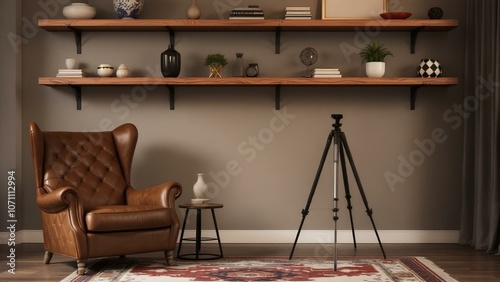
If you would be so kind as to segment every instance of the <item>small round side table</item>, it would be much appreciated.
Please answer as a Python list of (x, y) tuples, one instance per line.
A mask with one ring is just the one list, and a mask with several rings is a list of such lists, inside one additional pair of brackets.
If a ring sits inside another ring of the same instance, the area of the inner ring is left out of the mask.
[[(199, 260), (205, 260), (222, 258), (223, 254), (221, 242), (220, 238), (215, 214), (214, 209), (222, 208), (224, 206), (221, 204), (215, 203), (199, 204), (195, 204), (188, 203), (184, 204), (180, 204), (179, 207), (185, 209), (185, 214), (178, 248), (177, 257), (178, 259)], [(202, 237), (201, 234), (202, 228), (201, 211), (208, 209), (211, 211), (216, 234), (217, 238), (209, 237)], [(193, 209), (197, 211), (196, 220), (196, 236), (193, 238), (184, 238), (184, 233), (189, 211)], [(219, 247), (219, 254), (209, 253), (201, 253), (201, 241), (211, 241), (217, 239)], [(196, 244), (195, 249), (195, 253), (181, 254), (182, 242), (185, 241), (195, 241)]]

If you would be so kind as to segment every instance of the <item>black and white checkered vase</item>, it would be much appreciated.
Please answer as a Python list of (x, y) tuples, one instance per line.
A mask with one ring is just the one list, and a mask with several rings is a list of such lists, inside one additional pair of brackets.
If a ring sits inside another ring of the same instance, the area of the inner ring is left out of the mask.
[(431, 59), (422, 59), (420, 63), (419, 67), (417, 71), (417, 75), (420, 77), (425, 77), (423, 78), (432, 77), (438, 77), (442, 74), (442, 70), (440, 64), (437, 60)]

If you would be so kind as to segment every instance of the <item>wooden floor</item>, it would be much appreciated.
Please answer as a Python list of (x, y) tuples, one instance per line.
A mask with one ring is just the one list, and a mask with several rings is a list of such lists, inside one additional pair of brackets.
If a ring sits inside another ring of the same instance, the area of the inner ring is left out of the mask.
[[(487, 254), (482, 251), (477, 251), (470, 247), (453, 244), (383, 244), (387, 257), (406, 256), (422, 256), (431, 260), (458, 281), (471, 281), (475, 282), (490, 281), (500, 281), (500, 257), (493, 254)], [(55, 254), (49, 266), (42, 263), (44, 251), (42, 244), (23, 244), (16, 246), (15, 250), (16, 258), (16, 274), (7, 273), (6, 257), (9, 253), (9, 246), (0, 244), (1, 263), (0, 268), (0, 281), (59, 281), (76, 270), (76, 262), (70, 258)], [(224, 257), (248, 256), (271, 257), (288, 257), (292, 248), (292, 244), (223, 244)], [(383, 257), (378, 244), (359, 244), (355, 250), (352, 244), (338, 244), (338, 258), (355, 256), (360, 257)], [(332, 256), (333, 245), (307, 244), (298, 244), (294, 253), (294, 258), (302, 256)], [(204, 251), (211, 252), (217, 252), (217, 244), (205, 244)], [(183, 251), (189, 252), (194, 244), (183, 244)], [(161, 252), (156, 253), (143, 254), (135, 256), (162, 256)]]

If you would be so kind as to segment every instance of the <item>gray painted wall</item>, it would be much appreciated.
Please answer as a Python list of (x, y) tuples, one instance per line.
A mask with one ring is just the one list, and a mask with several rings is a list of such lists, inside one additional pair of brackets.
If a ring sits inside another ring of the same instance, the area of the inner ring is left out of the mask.
[[(62, 18), (60, 11), (68, 1), (45, 1), (23, 1), (22, 20), (24, 35), (27, 40), (23, 45), (22, 70), (22, 180), (24, 193), (21, 201), (24, 230), (40, 229), (40, 217), (36, 205), (27, 127), (29, 121), (36, 121), (43, 130), (108, 130), (126, 122), (134, 123), (139, 129), (139, 141), (134, 160), (132, 180), (135, 187), (145, 187), (169, 180), (179, 181), (185, 188), (180, 202), (190, 202), (197, 172), (204, 172), (214, 201), (225, 204), (218, 217), (221, 230), (292, 230), (297, 228), (332, 122), (331, 113), (344, 114), (343, 126), (378, 228), (384, 230), (455, 230), (459, 228), (462, 135), (461, 118), (454, 110), (454, 105), (462, 104), (463, 86), (423, 88), (419, 90), (415, 112), (409, 110), (409, 87), (286, 87), (282, 89), (282, 111), (274, 112), (274, 87), (180, 87), (176, 89), (176, 109), (170, 112), (166, 87), (84, 87), (82, 111), (77, 111), (72, 89), (63, 87), (52, 88), (36, 84), (39, 76), (54, 76), (59, 68), (64, 68), (64, 58), (76, 58), (84, 69), (93, 76), (98, 63), (108, 63), (117, 66), (123, 62), (131, 69), (133, 76), (161, 76), (159, 69), (160, 54), (168, 46), (168, 34), (159, 32), (113, 33), (83, 33), (83, 53), (77, 55), (73, 34), (47, 32), (32, 25), (36, 17)], [(449, 32), (423, 33), (419, 35), (415, 54), (409, 54), (410, 35), (406, 33), (379, 33), (374, 30), (339, 33), (282, 33), (281, 54), (274, 54), (274, 33), (177, 33), (175, 47), (182, 55), (182, 76), (208, 76), (208, 71), (202, 64), (206, 53), (222, 52), (232, 63), (236, 52), (243, 52), (245, 63), (258, 62), (263, 76), (302, 76), (305, 69), (297, 57), (301, 50), (309, 45), (319, 52), (317, 67), (339, 67), (345, 76), (365, 76), (359, 56), (341, 51), (341, 47), (359, 48), (369, 37), (384, 43), (396, 56), (387, 59), (386, 76), (413, 76), (420, 59), (431, 57), (441, 61), (445, 75), (463, 78), (464, 28), (465, 1), (400, 0), (391, 2), (393, 10), (413, 11), (413, 18), (426, 18), (428, 8), (438, 5), (444, 9), (446, 18), (460, 19), (460, 27)], [(268, 18), (281, 18), (285, 6), (312, 6), (315, 18), (320, 18), (320, 1), (217, 1), (199, 1), (203, 12), (202, 18), (219, 18), (221, 13), (225, 16), (232, 7), (254, 3), (262, 6)], [(304, 229), (332, 229), (332, 161), (330, 152)], [(189, 1), (147, 0), (141, 18), (182, 18)], [(357, 229), (371, 229), (363, 204), (355, 186), (351, 186)], [(97, 18), (115, 18), (111, 1), (90, 1), (98, 10)], [(340, 198), (340, 228), (349, 229), (345, 199)], [(385, 177), (389, 174), (399, 176), (399, 182), (390, 184)], [(10, 152), (11, 143), (5, 147), (2, 139), (2, 151)], [(223, 73), (230, 76), (230, 64)], [(15, 158), (11, 156), (7, 160), (9, 167)], [(2, 67), (2, 77), (10, 72)], [(9, 22), (15, 21), (13, 15), (8, 15)], [(10, 91), (2, 95), (14, 95)]]
[[(21, 65), (22, 45), (11, 44), (14, 42), (18, 42), (16, 34), (20, 34), (21, 25), (18, 21), (14, 20), (16, 17), (20, 18), (21, 12), (21, 1), (9, 1), (0, 2), (0, 10), (2, 21), (0, 28), (0, 33), (4, 38), (0, 41), (1, 51), (2, 65), (0, 77), (0, 129), (2, 133), (0, 136), (0, 167), (2, 183), (2, 187), (0, 197), (0, 226), (3, 231), (7, 231), (5, 227), (8, 213), (8, 200), (22, 202), (22, 180), (21, 157), (22, 153), (21, 138), (22, 135), (21, 130), (22, 120)], [(11, 219), (17, 219), (20, 221), (15, 225), (18, 231), (22, 226), (22, 210), (19, 206), (15, 209), (11, 204), (11, 210), (16, 217)], [(8, 180), (9, 172), (14, 172), (15, 181), (15, 185), (9, 185), (17, 188), (14, 194), (8, 195)]]

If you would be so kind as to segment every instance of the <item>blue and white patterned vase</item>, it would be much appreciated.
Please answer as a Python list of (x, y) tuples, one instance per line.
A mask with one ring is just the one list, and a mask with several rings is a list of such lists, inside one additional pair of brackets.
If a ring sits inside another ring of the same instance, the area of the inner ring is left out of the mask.
[(142, 11), (144, 4), (144, 0), (113, 0), (113, 6), (118, 18), (123, 19), (137, 19)]

